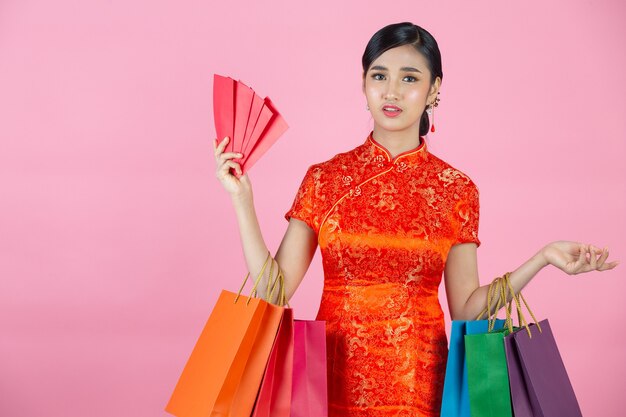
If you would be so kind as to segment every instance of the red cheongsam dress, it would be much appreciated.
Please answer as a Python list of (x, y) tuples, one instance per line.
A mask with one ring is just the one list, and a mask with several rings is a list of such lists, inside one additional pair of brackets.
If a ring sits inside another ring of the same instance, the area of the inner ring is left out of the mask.
[(321, 251), (324, 275), (324, 286), (317, 320), (326, 320), (329, 417), (439, 416), (448, 349), (443, 314), (438, 298), (438, 291), (449, 250), (456, 243), (473, 242), (478, 246), (479, 193), (477, 187), (468, 176), (429, 152), (422, 136), (420, 146), (392, 157), (388, 150), (374, 139), (372, 131), (361, 145), (308, 168), (291, 207), (284, 217), (301, 219), (315, 231)]

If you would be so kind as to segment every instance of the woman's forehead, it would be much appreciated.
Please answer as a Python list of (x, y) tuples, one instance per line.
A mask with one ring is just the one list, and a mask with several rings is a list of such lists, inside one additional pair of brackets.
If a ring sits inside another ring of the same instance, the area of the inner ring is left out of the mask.
[(382, 70), (397, 71), (406, 70), (409, 68), (413, 68), (423, 73), (427, 70), (426, 60), (424, 56), (411, 45), (403, 45), (401, 46), (392, 48), (384, 52), (371, 63), (370, 68), (378, 67), (375, 69)]

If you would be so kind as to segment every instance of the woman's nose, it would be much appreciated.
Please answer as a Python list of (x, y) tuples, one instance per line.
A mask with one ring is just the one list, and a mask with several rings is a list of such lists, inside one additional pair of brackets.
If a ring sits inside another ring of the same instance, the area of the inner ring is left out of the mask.
[(387, 85), (387, 89), (384, 96), (386, 100), (389, 99), (396, 99), (398, 96), (398, 89), (396, 83), (392, 81), (390, 81)]

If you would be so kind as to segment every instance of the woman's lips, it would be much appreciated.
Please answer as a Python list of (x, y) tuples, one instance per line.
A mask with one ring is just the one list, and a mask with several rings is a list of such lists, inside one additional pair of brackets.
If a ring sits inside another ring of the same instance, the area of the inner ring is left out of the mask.
[(391, 105), (384, 105), (382, 109), (383, 113), (388, 117), (397, 117), (402, 111), (399, 107)]

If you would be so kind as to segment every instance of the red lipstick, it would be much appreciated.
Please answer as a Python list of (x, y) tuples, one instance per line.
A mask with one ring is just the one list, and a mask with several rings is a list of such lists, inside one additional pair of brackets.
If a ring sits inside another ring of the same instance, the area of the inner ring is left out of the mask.
[(385, 115), (389, 117), (397, 117), (402, 111), (402, 109), (397, 106), (390, 104), (387, 104), (383, 105), (382, 110)]

